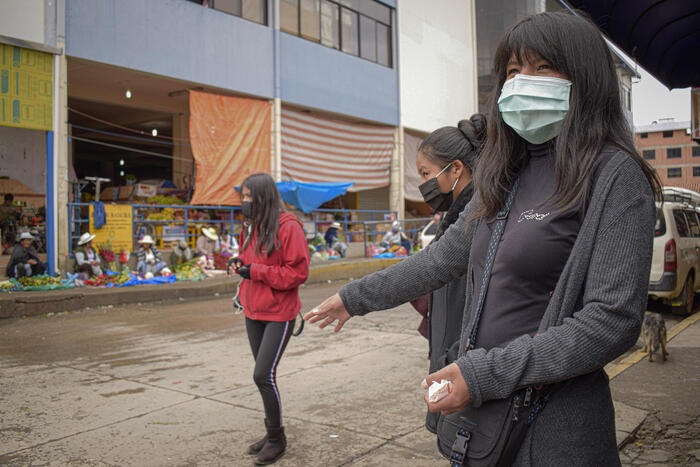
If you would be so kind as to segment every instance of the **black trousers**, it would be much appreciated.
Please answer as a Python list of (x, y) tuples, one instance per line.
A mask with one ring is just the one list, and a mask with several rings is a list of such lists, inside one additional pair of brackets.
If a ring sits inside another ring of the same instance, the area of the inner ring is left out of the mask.
[(266, 418), (271, 427), (282, 427), (281, 401), (276, 382), (276, 370), (283, 353), (294, 329), (294, 320), (285, 322), (259, 321), (246, 318), (246, 328), (251, 348), (255, 361), (254, 380), (262, 397)]

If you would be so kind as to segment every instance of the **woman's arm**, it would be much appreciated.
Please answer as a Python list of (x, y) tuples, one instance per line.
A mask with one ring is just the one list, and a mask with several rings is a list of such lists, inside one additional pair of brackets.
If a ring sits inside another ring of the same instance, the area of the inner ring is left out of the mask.
[(521, 336), (503, 348), (471, 350), (458, 359), (457, 364), (468, 386), (472, 404), (477, 407), (487, 400), (507, 397), (519, 388), (535, 384), (557, 382), (598, 370), (634, 345), (638, 337), (647, 299), (648, 278), (651, 261), (655, 212), (651, 190), (640, 169), (629, 171), (629, 167), (617, 175), (603, 206), (603, 213), (594, 240), (592, 255), (587, 269), (581, 308), (559, 325), (553, 326), (534, 337)]
[(251, 267), (251, 279), (260, 281), (275, 290), (286, 290), (298, 287), (307, 280), (309, 269), (309, 252), (304, 234), (299, 224), (295, 222), (289, 222), (281, 227), (278, 235), (280, 242), (280, 252), (282, 256), (282, 261), (280, 265), (268, 265), (252, 262)]
[(468, 266), (472, 238), (476, 223), (472, 222), (469, 226), (465, 225), (474, 207), (474, 200), (467, 205), (457, 221), (448, 229), (438, 242), (434, 242), (423, 250), (399, 262), (384, 270), (376, 272), (343, 287), (339, 293), (345, 307), (351, 316), (363, 315), (369, 312), (392, 308), (437, 289), (459, 276), (465, 274)]

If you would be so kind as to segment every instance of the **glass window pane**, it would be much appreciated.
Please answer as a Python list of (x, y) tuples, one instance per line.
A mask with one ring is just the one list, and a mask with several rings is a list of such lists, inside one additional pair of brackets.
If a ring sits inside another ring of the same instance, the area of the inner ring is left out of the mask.
[(213, 8), (237, 16), (241, 17), (241, 0), (214, 0), (213, 3)]
[(372, 61), (376, 61), (376, 22), (372, 19), (360, 15), (360, 39), (361, 57), (365, 58)]
[(242, 17), (249, 20), (262, 24), (266, 24), (266, 0), (242, 0)]
[(359, 55), (358, 32), (359, 27), (358, 22), (358, 15), (342, 7), (341, 16), (341, 39), (342, 51), (355, 55)]
[(320, 4), (319, 0), (301, 0), (301, 33), (302, 37), (316, 41), (320, 41)]
[(388, 25), (390, 24), (390, 9), (386, 6), (379, 3), (375, 1), (368, 1), (360, 2), (359, 11), (365, 15), (382, 22)]
[(377, 62), (385, 66), (392, 67), (392, 59), (391, 46), (392, 42), (391, 37), (391, 30), (390, 28), (379, 23), (377, 23)]
[(298, 0), (280, 0), (280, 29), (284, 31), (295, 35), (299, 34)]
[(690, 237), (690, 232), (688, 227), (686, 221), (684, 214), (681, 210), (673, 210), (673, 214), (678, 232), (679, 236), (684, 237)]
[(339, 28), (339, 6), (326, 0), (323, 0), (321, 6), (321, 44), (338, 49), (340, 47)]

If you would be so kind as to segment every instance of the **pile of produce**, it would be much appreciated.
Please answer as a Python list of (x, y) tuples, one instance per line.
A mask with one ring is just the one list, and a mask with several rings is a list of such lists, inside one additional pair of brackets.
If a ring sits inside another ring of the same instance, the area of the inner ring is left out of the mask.
[(206, 278), (205, 274), (201, 267), (196, 263), (196, 260), (191, 260), (191, 261), (175, 266), (174, 271), (177, 280), (193, 281), (200, 280)]
[(9, 281), (3, 281), (1, 282), (0, 283), (0, 292), (4, 292), (9, 291), (15, 288), (16, 286), (13, 282)]
[(127, 270), (123, 270), (120, 274), (108, 275), (104, 274), (98, 277), (92, 278), (85, 281), (85, 285), (98, 286), (109, 286), (110, 284), (119, 285), (123, 284), (127, 282), (132, 279)]
[(147, 219), (149, 220), (166, 221), (175, 219), (175, 210), (172, 208), (163, 208), (160, 212), (148, 214)]
[(156, 196), (148, 197), (146, 200), (147, 203), (151, 203), (161, 205), (181, 205), (185, 204), (179, 197), (175, 196), (170, 196), (158, 195)]
[(46, 275), (38, 275), (40, 276), (23, 277), (18, 279), (18, 282), (24, 287), (40, 287), (50, 285), (61, 285), (60, 277), (53, 277)]

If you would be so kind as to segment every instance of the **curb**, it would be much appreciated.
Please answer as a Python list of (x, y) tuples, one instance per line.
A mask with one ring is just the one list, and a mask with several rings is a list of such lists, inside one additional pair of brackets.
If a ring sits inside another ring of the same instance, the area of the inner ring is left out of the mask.
[[(150, 302), (178, 298), (209, 298), (220, 295), (235, 294), (239, 281), (224, 277), (218, 277), (197, 282), (177, 282), (171, 285), (142, 285), (125, 288), (82, 288), (41, 292), (9, 292), (0, 295), (0, 318), (18, 318), (50, 313), (78, 310), (82, 308)], [(333, 263), (312, 264), (306, 284), (313, 284), (339, 280), (355, 279), (386, 268), (398, 262), (403, 258), (363, 259)]]

